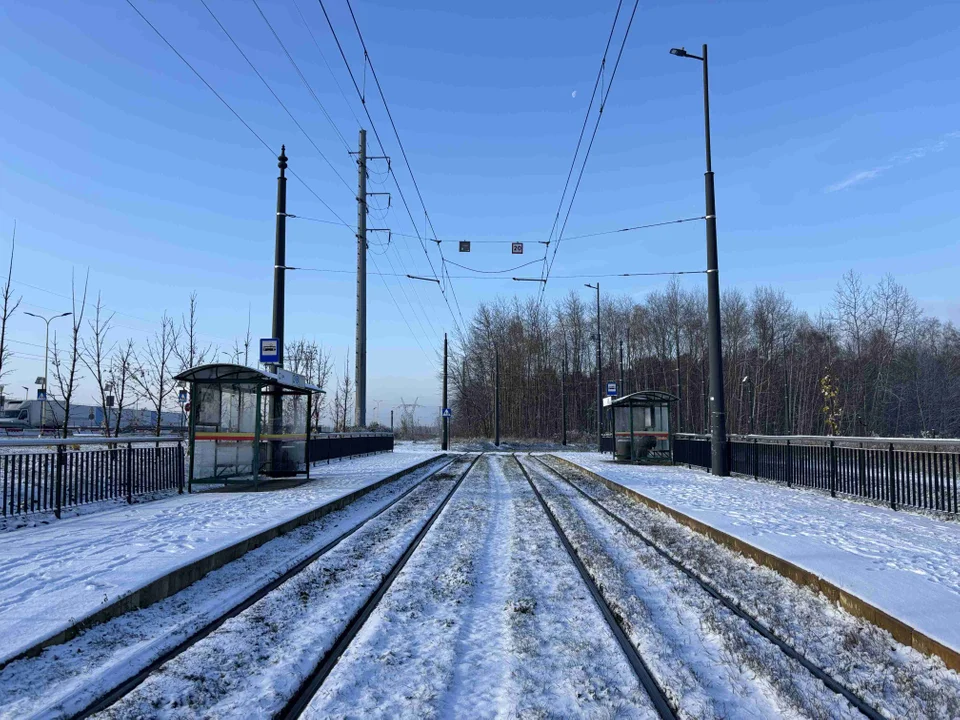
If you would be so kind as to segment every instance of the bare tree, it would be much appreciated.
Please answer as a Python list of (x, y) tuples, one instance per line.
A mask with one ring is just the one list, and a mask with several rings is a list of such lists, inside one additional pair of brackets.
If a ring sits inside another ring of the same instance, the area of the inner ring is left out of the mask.
[(332, 409), (333, 413), (335, 431), (341, 432), (348, 429), (348, 417), (351, 407), (352, 393), (353, 391), (349, 372), (350, 362), (350, 351), (348, 347), (345, 359), (343, 375), (336, 378), (336, 386)]
[(5, 283), (0, 289), (3, 305), (0, 317), (0, 379), (10, 372), (8, 361), (12, 352), (9, 347), (6, 334), (8, 320), (20, 305), (22, 298), (13, 299), (14, 294), (12, 286), (12, 271), (14, 258), (16, 229), (16, 221), (14, 224), (7, 277)]
[(235, 338), (232, 350), (228, 356), (234, 364), (240, 364), (249, 367), (249, 357), (250, 347), (252, 343), (250, 306), (248, 304), (248, 319), (245, 336), (242, 341)]
[(77, 367), (81, 354), (80, 335), (86, 303), (89, 275), (89, 269), (86, 274), (81, 298), (78, 306), (74, 276), (72, 272), (71, 281), (72, 323), (70, 344), (63, 352), (59, 349), (56, 335), (54, 336), (52, 357), (54, 374), (55, 379), (59, 387), (63, 409), (62, 426), (62, 437), (67, 438), (71, 404), (77, 382), (82, 378), (77, 372)]
[(179, 362), (181, 371), (202, 364), (212, 353), (215, 358), (216, 352), (212, 343), (203, 348), (199, 340), (197, 332), (198, 314), (198, 293), (194, 291), (190, 293), (188, 313), (181, 316), (180, 328), (176, 333), (173, 351)]
[(159, 437), (161, 430), (163, 409), (167, 400), (174, 388), (173, 378), (175, 349), (178, 343), (178, 332), (173, 320), (164, 312), (160, 327), (146, 343), (146, 347), (137, 356), (137, 371), (133, 375), (133, 379), (145, 399), (156, 413), (155, 434)]
[(92, 375), (98, 391), (99, 401), (103, 418), (103, 429), (105, 436), (110, 437), (110, 428), (109, 407), (106, 399), (110, 393), (110, 376), (109, 358), (112, 348), (108, 346), (108, 341), (107, 337), (111, 328), (114, 314), (106, 315), (99, 291), (94, 308), (95, 314), (93, 319), (88, 322), (90, 336), (81, 340), (81, 359), (86, 368)]
[(129, 387), (131, 383), (133, 373), (136, 368), (135, 346), (133, 340), (129, 339), (122, 345), (110, 357), (108, 372), (110, 392), (113, 393), (116, 412), (114, 423), (114, 436), (119, 436)]

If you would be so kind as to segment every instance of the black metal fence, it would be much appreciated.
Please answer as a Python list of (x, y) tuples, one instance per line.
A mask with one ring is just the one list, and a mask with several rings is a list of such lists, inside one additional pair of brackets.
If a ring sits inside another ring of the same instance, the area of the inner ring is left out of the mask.
[[(943, 444), (867, 439), (834, 439), (747, 437), (731, 439), (728, 444), (731, 471), (739, 474), (828, 491), (833, 496), (842, 495), (869, 499), (887, 504), (894, 509), (903, 506), (960, 515), (960, 496), (957, 491), (960, 480), (960, 446), (946, 450)], [(710, 468), (711, 462), (709, 438), (704, 436), (677, 436), (674, 441), (674, 462)]]
[(308, 452), (309, 462), (314, 462), (370, 453), (392, 451), (394, 447), (394, 436), (390, 433), (333, 433), (313, 436), (309, 441)]
[(54, 511), (59, 518), (61, 509), (75, 507), (98, 501), (123, 498), (129, 503), (137, 495), (164, 490), (184, 490), (184, 446), (180, 443), (151, 443), (146, 446), (123, 441), (109, 445), (101, 441), (98, 445), (58, 444), (52, 451), (39, 447), (37, 452), (20, 447), (18, 452), (0, 446), (0, 467), (2, 490), (2, 516)]

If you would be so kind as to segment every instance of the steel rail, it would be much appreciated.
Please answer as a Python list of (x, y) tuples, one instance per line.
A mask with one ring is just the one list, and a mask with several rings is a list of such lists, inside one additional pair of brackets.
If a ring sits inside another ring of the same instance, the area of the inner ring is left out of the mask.
[(814, 663), (801, 654), (793, 647), (777, 636), (765, 625), (726, 597), (710, 582), (686, 566), (640, 531), (609, 509), (567, 477), (537, 456), (529, 455), (575, 490), (611, 518), (632, 535), (640, 540), (657, 553), (671, 565), (697, 584), (707, 593), (735, 615), (743, 620), (755, 631), (778, 648), (787, 656), (796, 661), (832, 691), (840, 695), (865, 716), (874, 720), (884, 720), (885, 716)]
[(365, 525), (391, 508), (409, 495), (426, 481), (435, 476), (464, 456), (459, 455), (429, 473), (384, 506), (315, 551), (235, 605), (173, 648), (164, 653), (135, 675), (127, 679), (93, 702), (80, 712), (73, 716), (74, 720), (86, 718), (104, 710), (126, 696), (162, 666), (208, 636), (230, 619), (238, 615), (299, 573), (359, 530)]
[(384, 577), (377, 589), (368, 599), (342, 632), (333, 646), (284, 707), (275, 717), (279, 720), (291, 720), (300, 716), (372, 613), (429, 531), (483, 453), (481, 453), (472, 459), (465, 471), (461, 474), (451, 489), (391, 569)]
[(674, 709), (669, 702), (663, 690), (657, 682), (639, 652), (630, 641), (579, 556), (562, 529), (558, 521), (517, 456), (513, 453), (513, 457), (533, 491), (571, 560), (577, 569), (641, 685), (647, 693), (659, 717), (672, 720), (678, 717)]

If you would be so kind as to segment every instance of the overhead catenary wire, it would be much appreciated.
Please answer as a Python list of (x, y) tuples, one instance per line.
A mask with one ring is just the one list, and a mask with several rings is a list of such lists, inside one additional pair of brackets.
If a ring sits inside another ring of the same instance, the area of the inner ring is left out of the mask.
[[(657, 276), (673, 276), (697, 274), (706, 274), (708, 270), (683, 270), (681, 271), (649, 271), (618, 273), (591, 273), (555, 275), (556, 279), (625, 278), (634, 277)], [(494, 281), (500, 280), (511, 281), (533, 281), (542, 282), (541, 278), (519, 278), (507, 276), (463, 275), (450, 275), (451, 279)], [(298, 267), (286, 266), (286, 269), (300, 271), (339, 274), (354, 274), (355, 270), (350, 269), (328, 268)], [(424, 278), (402, 273), (392, 273), (377, 272), (368, 274), (389, 277), (405, 277), (409, 279), (421, 280), (425, 279), (435, 283), (439, 281), (434, 278)]]
[(255, 7), (277, 41), (284, 53), (295, 70), (301, 81), (307, 89), (317, 105), (332, 127), (348, 153), (350, 152), (351, 148), (336, 124), (325, 108), (317, 95), (276, 31), (266, 16), (257, 0), (252, 0)]
[[(140, 10), (132, 0), (126, 0), (127, 3), (161, 40), (191, 71), (259, 142), (275, 159), (277, 152), (263, 138), (185, 57), (166, 37)], [(298, 174), (294, 170), (288, 169), (289, 174), (300, 182), (326, 209), (339, 220), (340, 224), (352, 229), (328, 203)]]
[(310, 36), (325, 66), (333, 79), (336, 86), (348, 109), (356, 122), (358, 128), (362, 126), (361, 121), (354, 111), (353, 107), (328, 61), (318, 41), (300, 7), (298, 0), (292, 0), (303, 25)]
[[(544, 259), (545, 267), (544, 278), (539, 297), (541, 301), (545, 292), (546, 285), (553, 267), (583, 176), (597, 133), (606, 103), (613, 86), (613, 84), (640, 0), (635, 0), (618, 52), (616, 60), (600, 99), (598, 111), (589, 143), (583, 157), (576, 183), (568, 201), (564, 220), (560, 228), (549, 264), (546, 263), (546, 254)], [(598, 78), (602, 78), (611, 41), (620, 9), (618, 4), (617, 16), (614, 20), (604, 53)], [(578, 143), (578, 151), (580, 146), (583, 131), (581, 131), (581, 139)], [(572, 166), (576, 165), (576, 153)], [(585, 117), (589, 117), (589, 107)], [(596, 85), (593, 92), (596, 93)], [(561, 199), (561, 208), (563, 203)]]
[[(444, 274), (443, 265), (445, 261), (442, 250), (438, 247), (441, 258), (441, 272), (438, 274), (420, 232), (400, 183), (391, 167), (388, 167), (408, 217), (415, 231), (434, 278), (436, 278), (446, 305), (459, 331), (465, 324), (455, 290), (450, 283), (451, 294), (457, 307), (456, 314), (447, 297), (446, 288), (442, 280)], [(430, 220), (420, 191), (385, 98), (384, 94), (351, 6), (350, 10), (364, 53), (364, 63), (370, 65), (371, 74), (376, 84), (409, 173), (413, 182), (426, 218), (435, 236), (436, 232)], [(321, 9), (364, 110), (381, 152), (386, 156), (386, 149), (366, 102), (365, 92), (361, 89), (325, 6), (323, 0), (318, 0)]]
[(491, 274), (500, 274), (510, 272), (541, 262), (538, 258), (513, 267), (500, 270), (484, 270), (470, 267), (451, 261), (447, 261), (448, 264), (476, 273)]
[(337, 169), (286, 105), (229, 32), (205, 0), (199, 0), (206, 10), (267, 89), (301, 132), (346, 188), (353, 194), (354, 189), (350, 186)]
[[(271, 154), (271, 156), (276, 156), (276, 152), (212, 85), (160, 31), (139, 9), (131, 0), (127, 0), (128, 4), (167, 46), (221, 102), (254, 136)], [(288, 173), (297, 180), (335, 217), (337, 221), (324, 221), (318, 218), (313, 219), (318, 221), (341, 225), (355, 233), (356, 229), (345, 221), (327, 202), (323, 200), (303, 178), (289, 167)], [(423, 349), (419, 340), (410, 328), (416, 342)], [(397, 303), (391, 292), (391, 300)]]

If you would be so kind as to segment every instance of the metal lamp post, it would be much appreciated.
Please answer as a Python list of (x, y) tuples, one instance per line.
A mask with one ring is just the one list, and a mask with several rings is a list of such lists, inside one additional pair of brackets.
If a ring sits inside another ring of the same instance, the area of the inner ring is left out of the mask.
[(72, 312), (67, 312), (55, 315), (48, 318), (34, 313), (26, 312), (24, 314), (43, 320), (45, 322), (46, 330), (45, 350), (44, 359), (43, 387), (44, 395), (41, 406), (41, 424), (38, 436), (42, 436), (45, 423), (45, 413), (47, 402), (48, 376), (49, 331), (50, 323), (55, 319), (72, 315)]
[(747, 386), (749, 393), (749, 402), (750, 434), (753, 435), (756, 433), (755, 426), (755, 384), (752, 378), (746, 375), (742, 380), (742, 384)]
[(597, 285), (585, 284), (585, 287), (596, 290), (596, 305), (597, 323), (596, 346), (597, 384), (597, 434), (598, 452), (602, 452), (602, 391), (601, 386), (602, 382), (601, 375), (601, 343), (600, 320), (600, 285), (598, 281)]
[(702, 57), (690, 54), (682, 48), (674, 48), (669, 51), (674, 56), (691, 58), (702, 62), (703, 78), (706, 164), (705, 181), (705, 208), (707, 251), (708, 321), (709, 369), (710, 373), (709, 388), (711, 415), (711, 466), (713, 475), (729, 476), (723, 377), (719, 281), (714, 176), (712, 169), (709, 106), (708, 66), (707, 45), (702, 44)]

